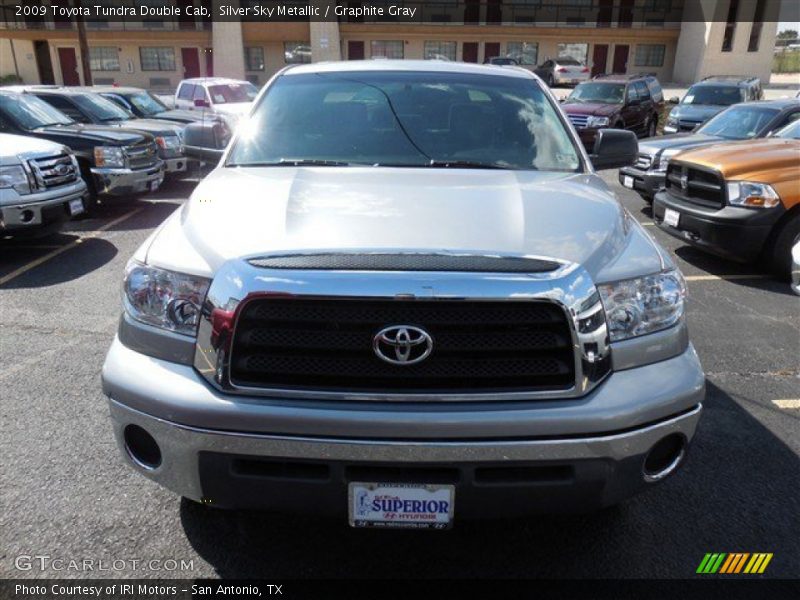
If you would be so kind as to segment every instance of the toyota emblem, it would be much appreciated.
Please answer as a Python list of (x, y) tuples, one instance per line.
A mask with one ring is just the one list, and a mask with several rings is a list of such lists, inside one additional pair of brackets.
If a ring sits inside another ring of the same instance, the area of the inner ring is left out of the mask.
[(433, 348), (433, 339), (426, 331), (418, 327), (403, 325), (385, 327), (373, 337), (373, 349), (376, 355), (384, 361), (394, 365), (412, 365), (420, 362), (429, 356)]

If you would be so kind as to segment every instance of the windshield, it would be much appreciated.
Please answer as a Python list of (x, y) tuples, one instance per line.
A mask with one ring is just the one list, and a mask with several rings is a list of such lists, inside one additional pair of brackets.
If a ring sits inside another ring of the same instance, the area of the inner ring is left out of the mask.
[(743, 100), (743, 96), (742, 92), (739, 88), (732, 86), (714, 86), (705, 84), (691, 87), (681, 102), (683, 104), (706, 105), (722, 105), (726, 106), (738, 103)]
[(745, 105), (732, 107), (717, 115), (697, 130), (698, 133), (732, 139), (747, 139), (759, 136), (764, 128), (768, 125), (777, 113), (777, 109), (749, 107)]
[(788, 125), (784, 127), (775, 134), (775, 137), (789, 139), (800, 139), (800, 119), (794, 121)]
[(0, 109), (12, 119), (21, 128), (28, 130), (49, 125), (71, 124), (75, 122), (47, 103), (34, 96), (23, 94), (0, 94)]
[(84, 111), (90, 114), (95, 118), (105, 122), (110, 121), (129, 120), (132, 115), (127, 111), (113, 102), (96, 94), (79, 94), (74, 96), (75, 103)]
[(609, 83), (587, 82), (577, 86), (569, 96), (567, 102), (595, 102), (609, 104), (622, 104), (624, 99), (625, 85), (620, 83)]
[(168, 109), (161, 101), (151, 94), (147, 92), (142, 92), (140, 93), (130, 94), (125, 97), (127, 101), (145, 116), (153, 116), (167, 111)]
[(576, 60), (571, 58), (561, 57), (555, 61), (558, 65), (571, 66), (582, 66), (582, 63)]
[(249, 83), (243, 83), (241, 84), (235, 84), (213, 85), (208, 88), (213, 103), (218, 104), (231, 103), (250, 102), (255, 99), (258, 93), (258, 89), (253, 85)]
[(527, 169), (575, 171), (580, 167), (579, 155), (563, 123), (546, 95), (533, 80), (525, 78), (450, 73), (404, 72), (387, 71), (287, 75), (277, 80), (241, 129), (241, 133), (230, 154), (227, 166), (291, 164), (313, 161), (329, 164), (353, 164), (402, 167), (442, 166), (447, 167)]

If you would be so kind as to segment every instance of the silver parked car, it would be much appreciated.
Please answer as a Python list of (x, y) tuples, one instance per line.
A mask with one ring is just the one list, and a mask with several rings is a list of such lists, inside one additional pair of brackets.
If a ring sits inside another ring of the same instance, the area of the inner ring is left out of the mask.
[(587, 81), (591, 78), (589, 67), (581, 62), (570, 57), (560, 57), (556, 59), (548, 59), (533, 71), (546, 82), (549, 87), (553, 87), (557, 85), (575, 85), (582, 82)]
[(447, 528), (460, 519), (518, 515), (538, 511), (589, 510), (616, 503), (669, 477), (682, 464), (702, 411), (705, 377), (687, 334), (684, 279), (668, 255), (622, 207), (595, 168), (617, 168), (636, 159), (637, 144), (633, 132), (602, 129), (590, 158), (550, 93), (538, 78), (525, 70), (450, 62), (388, 60), (301, 65), (282, 70), (258, 97), (215, 170), (197, 188), (190, 199), (135, 254), (125, 270), (122, 323), (103, 366), (102, 379), (121, 453), (134, 469), (179, 494), (210, 506), (264, 508), (334, 515), (356, 526)]

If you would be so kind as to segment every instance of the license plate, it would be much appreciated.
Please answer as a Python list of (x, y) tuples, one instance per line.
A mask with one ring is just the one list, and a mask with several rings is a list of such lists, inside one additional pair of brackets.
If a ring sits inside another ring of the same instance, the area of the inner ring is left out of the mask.
[(578, 79), (573, 79), (572, 78), (571, 83), (576, 84), (580, 82), (580, 80)]
[(151, 181), (149, 185), (150, 192), (154, 192), (159, 188), (161, 181), (158, 179)]
[(633, 189), (634, 185), (634, 181), (633, 177), (629, 176), (623, 176), (623, 186), (628, 188)]
[(84, 212), (84, 207), (82, 198), (78, 198), (69, 201), (68, 206), (71, 217)]
[(679, 212), (671, 209), (665, 209), (664, 219), (664, 223), (672, 227), (676, 227), (677, 228), (679, 224), (680, 214)]
[(454, 485), (376, 483), (350, 482), (348, 492), (349, 522), (352, 527), (361, 528), (371, 527), (382, 528), (445, 529), (452, 527), (454, 502)]

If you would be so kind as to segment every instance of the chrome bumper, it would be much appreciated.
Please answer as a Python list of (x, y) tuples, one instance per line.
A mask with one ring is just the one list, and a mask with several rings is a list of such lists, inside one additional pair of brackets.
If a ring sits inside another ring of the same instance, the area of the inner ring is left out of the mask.
[(185, 156), (175, 158), (163, 159), (165, 166), (165, 174), (171, 174), (186, 172), (190, 164), (194, 161)]
[[(35, 228), (42, 224), (42, 210), (54, 206), (61, 205), (80, 198), (86, 195), (86, 187), (83, 180), (79, 179), (70, 185), (57, 189), (19, 197), (20, 202), (0, 206), (0, 231), (17, 231)], [(65, 210), (65, 221), (69, 219), (69, 215)], [(81, 211), (74, 214), (80, 214)]]
[[(291, 436), (238, 433), (183, 426), (139, 412), (111, 399), (110, 407), (115, 437), (121, 451), (131, 466), (149, 478), (178, 494), (200, 502), (204, 497), (200, 478), (199, 459), (201, 451), (245, 456), (324, 461), (336, 461), (406, 465), (438, 463), (479, 465), (485, 463), (522, 463), (556, 461), (560, 463), (584, 460), (607, 460), (617, 463), (643, 456), (659, 441), (671, 434), (678, 434), (688, 441), (693, 437), (702, 409), (701, 403), (679, 415), (635, 430), (605, 435), (555, 439), (537, 439), (506, 441), (461, 441), (455, 442), (422, 440), (404, 441), (295, 437)], [(155, 468), (146, 466), (134, 459), (126, 446), (123, 430), (130, 425), (137, 425), (149, 433), (158, 443), (161, 453), (161, 463)]]
[(91, 171), (94, 175), (98, 194), (117, 196), (154, 191), (160, 186), (164, 179), (165, 167), (163, 162), (159, 160), (155, 165), (147, 169), (135, 170), (124, 168), (92, 168)]

